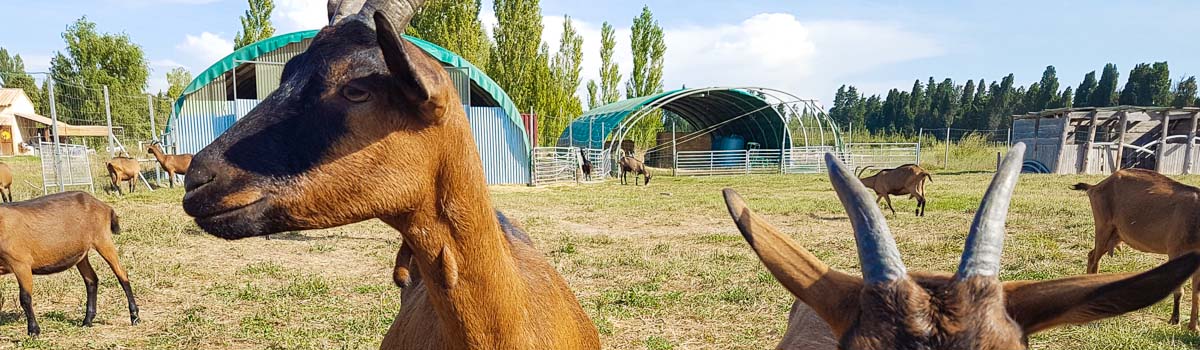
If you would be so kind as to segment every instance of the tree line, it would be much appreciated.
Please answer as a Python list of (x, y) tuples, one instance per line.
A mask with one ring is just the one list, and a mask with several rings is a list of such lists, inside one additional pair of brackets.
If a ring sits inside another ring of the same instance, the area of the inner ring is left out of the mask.
[[(532, 113), (538, 116), (540, 144), (546, 145), (554, 143), (572, 119), (584, 113), (585, 103), (576, 94), (582, 83), (581, 75), (583, 38), (571, 17), (565, 15), (557, 51), (552, 53), (541, 39), (543, 25), (539, 0), (499, 0), (492, 2), (497, 21), (489, 38), (479, 18), (481, 4), (480, 0), (430, 0), (412, 20), (408, 33), (458, 53), (484, 71), (506, 91), (523, 113)], [(622, 95), (619, 84), (622, 80), (622, 71), (613, 58), (616, 47), (615, 28), (607, 21), (601, 25), (600, 82), (590, 81), (586, 84), (588, 95), (586, 107), (590, 108), (628, 98), (652, 95), (663, 91), (662, 75), (665, 49), (662, 29), (648, 7), (643, 7), (641, 13), (633, 19), (630, 42), (633, 63)], [(643, 143), (652, 141), (656, 132), (662, 129), (660, 118), (647, 118), (633, 127), (632, 134), (635, 141)]]
[(1172, 82), (1167, 62), (1141, 63), (1132, 68), (1123, 87), (1118, 89), (1120, 74), (1116, 65), (1109, 62), (1102, 70), (1097, 81), (1096, 71), (1088, 72), (1078, 86), (1061, 88), (1054, 65), (1046, 67), (1040, 80), (1027, 86), (1015, 86), (1014, 77), (1011, 73), (997, 81), (970, 80), (960, 85), (948, 77), (940, 81), (931, 76), (924, 84), (918, 78), (909, 90), (891, 89), (885, 96), (861, 94), (855, 86), (843, 85), (837, 90), (829, 116), (840, 125), (844, 127), (851, 123), (856, 127), (864, 127), (872, 133), (911, 133), (921, 128), (1008, 129), (1010, 116), (1049, 109), (1076, 107), (1105, 107), (1121, 105), (1175, 107), (1199, 106), (1196, 77), (1190, 76)]

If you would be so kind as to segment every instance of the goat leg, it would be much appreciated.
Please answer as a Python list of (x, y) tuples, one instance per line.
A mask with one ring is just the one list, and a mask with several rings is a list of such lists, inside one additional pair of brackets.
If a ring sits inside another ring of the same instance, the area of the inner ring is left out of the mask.
[(32, 272), (31, 267), (27, 264), (12, 264), (11, 269), (18, 281), (19, 291), (19, 300), (27, 322), (27, 334), (32, 337), (37, 337), (40, 333), (40, 328), (33, 310), (32, 299)]
[(84, 281), (86, 289), (86, 304), (85, 315), (82, 326), (87, 327), (91, 327), (96, 311), (96, 303), (98, 284), (98, 277), (86, 256), (76, 265)]

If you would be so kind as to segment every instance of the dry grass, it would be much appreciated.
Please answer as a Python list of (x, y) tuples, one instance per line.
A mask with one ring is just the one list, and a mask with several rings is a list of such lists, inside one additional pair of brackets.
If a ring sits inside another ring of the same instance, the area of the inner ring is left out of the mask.
[[(791, 298), (765, 271), (731, 224), (718, 193), (721, 187), (737, 187), (753, 207), (834, 267), (855, 272), (857, 264), (848, 222), (823, 175), (689, 178), (658, 177), (651, 187), (620, 186), (615, 183), (544, 188), (494, 187), (495, 205), (523, 224), (538, 246), (566, 278), (598, 326), (606, 349), (769, 349), (780, 339)], [(95, 328), (77, 327), (83, 316), (84, 287), (74, 271), (35, 278), (35, 305), (44, 330), (39, 340), (27, 340), (12, 278), (0, 278), (0, 347), (83, 349), (279, 349), (376, 348), (400, 304), (399, 292), (390, 282), (391, 261), (399, 242), (398, 233), (375, 221), (335, 229), (278, 235), (273, 239), (222, 240), (200, 233), (179, 207), (181, 189), (137, 193), (121, 198), (100, 194), (119, 210), (125, 231), (117, 240), (142, 310), (143, 324), (129, 327), (122, 294), (111, 273), (101, 271), (100, 300)], [(1092, 239), (1092, 224), (1084, 194), (1067, 190), (1069, 183), (1098, 181), (1100, 177), (1022, 176), (1011, 214), (1003, 277), (1007, 279), (1043, 279), (1081, 274)], [(928, 188), (930, 201), (926, 218), (913, 217), (913, 200), (895, 200), (899, 213), (890, 222), (910, 269), (951, 271), (956, 265), (967, 227), (990, 174), (936, 174)], [(1031, 339), (1036, 349), (1182, 349), (1200, 346), (1200, 338), (1167, 323), (1169, 301), (1113, 320), (1049, 331)], [(1159, 264), (1166, 258), (1125, 249), (1102, 263), (1102, 271), (1139, 271)], [(18, 199), (28, 198), (33, 189), (17, 191)], [(18, 160), (18, 169), (37, 168)], [(1200, 183), (1200, 178), (1185, 178), (1184, 182)]]

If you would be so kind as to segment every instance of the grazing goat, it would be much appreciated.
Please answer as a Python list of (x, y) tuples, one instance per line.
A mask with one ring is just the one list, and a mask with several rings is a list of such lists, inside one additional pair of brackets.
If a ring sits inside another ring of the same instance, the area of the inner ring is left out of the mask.
[(118, 253), (111, 236), (120, 232), (117, 215), (111, 207), (85, 192), (71, 191), (46, 196), (22, 202), (0, 205), (0, 241), (4, 242), (0, 247), (0, 274), (14, 273), (19, 286), (19, 298), (27, 323), (28, 335), (35, 336), (41, 332), (32, 307), (33, 275), (46, 275), (63, 271), (73, 266), (77, 268), (85, 283), (87, 302), (82, 326), (91, 326), (96, 310), (98, 278), (88, 259), (88, 253), (94, 249), (108, 263), (124, 291), (127, 299), (131, 323), (135, 325), (139, 322), (138, 310), (127, 275), (117, 260)]
[[(895, 212), (890, 199), (890, 195), (909, 195), (917, 200), (917, 207), (914, 213), (918, 216), (924, 216), (926, 203), (925, 192), (925, 179), (932, 181), (931, 174), (916, 164), (907, 164), (891, 169), (884, 169), (871, 176), (860, 179), (862, 184), (876, 193), (877, 204), (881, 198), (885, 200), (888, 208), (895, 216)], [(861, 172), (866, 170), (869, 166), (862, 169), (858, 175), (861, 177)]]
[(5, 163), (0, 162), (0, 198), (5, 203), (13, 201), (11, 187), (13, 180), (13, 175), (10, 166)]
[[(969, 234), (956, 274), (907, 272), (883, 215), (869, 191), (831, 154), (826, 155), (831, 182), (849, 217), (855, 234), (862, 278), (831, 269), (787, 235), (783, 234), (749, 209), (741, 197), (731, 189), (724, 190), (725, 202), (739, 230), (773, 276), (808, 307), (795, 309), (782, 349), (810, 348), (811, 344), (797, 345), (797, 340), (826, 341), (821, 348), (842, 350), (879, 349), (1028, 349), (1028, 335), (1063, 324), (1077, 324), (1119, 315), (1151, 305), (1170, 294), (1200, 266), (1200, 254), (1189, 253), (1145, 273), (1118, 275), (1087, 275), (1048, 281), (999, 281), (1000, 262), (1010, 198), (1017, 181), (1025, 146), (1018, 142), (1004, 160), (983, 199)], [(812, 313), (826, 322), (828, 329), (811, 324)]]
[(160, 164), (163, 170), (168, 173), (169, 185), (172, 189), (176, 175), (186, 175), (193, 157), (193, 155), (189, 154), (168, 155), (164, 154), (157, 141), (155, 141), (148, 147), (147, 152), (151, 153)]
[(121, 181), (129, 181), (129, 193), (134, 192), (138, 176), (140, 172), (140, 164), (134, 159), (126, 157), (115, 157), (106, 163), (106, 168), (114, 188), (119, 194), (123, 194), (119, 185)]
[(643, 184), (648, 185), (651, 178), (651, 176), (649, 172), (642, 162), (632, 156), (625, 156), (620, 160), (621, 178), (621, 184), (627, 184), (627, 174), (633, 172), (635, 176), (634, 184), (637, 185), (638, 175), (644, 175), (644, 179)]
[(493, 208), (472, 132), (453, 83), (442, 65), (402, 36), (411, 17), (425, 1), (331, 0), (328, 5), (331, 22), (316, 35), (308, 49), (291, 60), (283, 70), (280, 88), (195, 156), (185, 181), (184, 209), (205, 232), (230, 240), (287, 231), (327, 228), (378, 218), (401, 233), (404, 247), (396, 255), (410, 274), (411, 284), (403, 283), (401, 308), (380, 348), (389, 349), (599, 349), (599, 334), (562, 277), (523, 236), (507, 230)]
[[(1088, 254), (1087, 274), (1098, 273), (1100, 260), (1105, 253), (1110, 253), (1122, 241), (1137, 250), (1167, 255), (1170, 260), (1200, 249), (1200, 189), (1180, 183), (1153, 171), (1138, 169), (1124, 169), (1116, 172), (1096, 185), (1081, 183), (1072, 186), (1076, 190), (1086, 190), (1092, 210), (1095, 227), (1095, 247)], [(1192, 276), (1192, 304), (1188, 329), (1196, 332), (1200, 305), (1200, 272)], [(1181, 290), (1176, 290), (1169, 324), (1177, 324), (1180, 319)]]
[(593, 165), (591, 161), (584, 152), (582, 148), (579, 151), (581, 158), (581, 169), (585, 176), (585, 180), (590, 181), (593, 169)]

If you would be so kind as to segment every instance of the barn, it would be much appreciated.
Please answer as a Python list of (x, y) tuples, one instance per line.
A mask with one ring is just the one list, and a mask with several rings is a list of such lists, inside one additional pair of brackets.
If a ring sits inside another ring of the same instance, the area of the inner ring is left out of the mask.
[[(242, 48), (221, 59), (197, 75), (174, 104), (173, 116), (168, 123), (164, 138), (177, 153), (195, 153), (205, 147), (252, 109), (278, 87), (284, 66), (287, 61), (306, 50), (318, 31), (312, 30), (279, 35)], [(472, 129), (489, 184), (530, 184), (530, 165), (531, 143), (517, 108), (505, 91), (483, 72), (462, 57), (442, 47), (414, 37), (406, 36), (411, 42), (442, 63), (458, 89)]]
[(1113, 106), (1051, 109), (1013, 116), (1012, 142), (1025, 142), (1031, 150), (1024, 155), (1027, 171), (1063, 174), (1108, 174), (1123, 168), (1138, 168), (1154, 170), (1166, 174), (1193, 174), (1200, 155), (1195, 149), (1200, 108), (1193, 107)]

